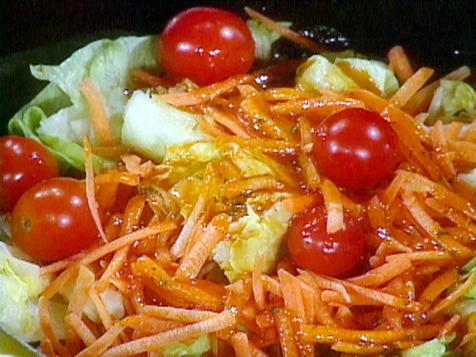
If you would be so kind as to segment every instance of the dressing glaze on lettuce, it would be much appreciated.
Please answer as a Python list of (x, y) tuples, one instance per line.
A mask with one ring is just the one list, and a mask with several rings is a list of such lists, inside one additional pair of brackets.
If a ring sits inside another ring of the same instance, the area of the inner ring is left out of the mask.
[[(59, 65), (39, 65), (31, 66), (32, 75), (38, 79), (50, 82), (31, 102), (27, 104), (10, 120), (8, 128), (10, 133), (40, 140), (50, 148), (57, 156), (65, 168), (73, 168), (77, 170), (84, 170), (84, 155), (81, 145), (83, 136), (87, 136), (92, 143), (96, 143), (96, 136), (90, 122), (87, 104), (80, 91), (80, 82), (89, 76), (104, 97), (107, 114), (117, 138), (119, 138), (123, 120), (123, 112), (128, 98), (124, 95), (131, 70), (138, 68), (158, 68), (153, 47), (153, 39), (150, 35), (146, 37), (123, 37), (116, 40), (98, 40), (78, 50)], [(110, 161), (96, 157), (96, 168), (98, 169), (114, 165)]]

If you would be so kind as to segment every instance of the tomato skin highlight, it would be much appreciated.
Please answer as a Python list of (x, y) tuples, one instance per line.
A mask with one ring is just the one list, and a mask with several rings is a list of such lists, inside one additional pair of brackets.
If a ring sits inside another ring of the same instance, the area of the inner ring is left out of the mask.
[(287, 243), (290, 256), (296, 265), (303, 269), (310, 270), (316, 273), (336, 277), (341, 277), (355, 268), (362, 262), (366, 249), (363, 225), (356, 218), (349, 215), (345, 215), (345, 229), (332, 234), (327, 234), (327, 216), (324, 207), (315, 207), (295, 217), (287, 235)]
[(36, 141), (28, 138), (15, 136), (4, 136), (0, 138), (0, 213), (11, 212), (23, 193), (31, 187), (42, 180), (58, 176), (58, 166), (57, 161), (53, 154), (44, 146)]
[(362, 190), (374, 188), (390, 177), (397, 167), (401, 159), (398, 147), (398, 139), (390, 125), (378, 113), (360, 108), (349, 108), (335, 113), (323, 120), (317, 128), (312, 151), (312, 155), (319, 172), (328, 177), (339, 186), (345, 188), (353, 190)]
[(14, 209), (11, 220), (12, 226), (12, 238), (20, 248), (32, 257), (41, 261), (49, 262), (69, 257), (89, 247), (98, 240), (98, 231), (90, 212), (87, 201), (85, 185), (82, 181), (62, 177), (42, 181), (28, 190), (20, 199)]
[(230, 12), (220, 9), (209, 7), (193, 7), (178, 14), (167, 24), (160, 37), (158, 54), (161, 64), (169, 76), (180, 79), (187, 78), (202, 86), (221, 81), (231, 76), (248, 72), (252, 66), (254, 59), (255, 45), (251, 33), (246, 24), (241, 18)]

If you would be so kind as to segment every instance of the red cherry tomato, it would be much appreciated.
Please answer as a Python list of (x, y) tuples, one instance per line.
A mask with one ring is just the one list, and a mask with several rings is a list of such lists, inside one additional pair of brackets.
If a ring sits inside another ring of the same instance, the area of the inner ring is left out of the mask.
[(3, 213), (11, 211), (18, 200), (25, 191), (42, 180), (58, 176), (58, 165), (55, 157), (46, 147), (34, 140), (28, 138), (13, 136), (0, 137), (0, 212)]
[(32, 257), (42, 261), (53, 261), (65, 258), (75, 254), (91, 246), (98, 238), (98, 232), (88, 206), (85, 188), (85, 184), (81, 181), (69, 178), (53, 178), (39, 183), (30, 189), (20, 198), (12, 214), (12, 237), (19, 247)]
[(357, 219), (351, 216), (345, 216), (345, 229), (332, 234), (327, 233), (327, 216), (324, 208), (320, 207), (315, 207), (298, 216), (296, 216), (288, 232), (287, 241), (289, 253), (292, 259), (298, 267), (312, 271), (316, 273), (337, 277), (341, 276), (355, 268), (362, 261), (365, 251), (365, 240), (362, 225)]
[(205, 85), (226, 79), (230, 76), (248, 72), (253, 63), (255, 47), (251, 33), (246, 24), (240, 17), (227, 11), (210, 7), (195, 7), (184, 11), (175, 16), (166, 26), (160, 37), (159, 48), (159, 55), (160, 61), (168, 75), (179, 78), (188, 78), (200, 85)]
[(396, 168), (400, 160), (397, 137), (390, 125), (378, 113), (360, 108), (350, 108), (338, 112), (328, 117), (322, 121), (317, 129), (312, 152), (314, 160), (319, 171), (341, 187), (360, 190), (375, 187), (390, 176)]

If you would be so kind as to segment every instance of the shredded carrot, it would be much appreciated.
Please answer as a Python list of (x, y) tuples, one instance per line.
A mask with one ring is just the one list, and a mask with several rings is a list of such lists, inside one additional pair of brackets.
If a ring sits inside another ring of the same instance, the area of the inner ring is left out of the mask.
[(55, 278), (49, 286), (42, 292), (42, 296), (47, 299), (51, 299), (55, 295), (75, 276), (78, 271), (78, 265), (72, 264), (65, 270)]
[(68, 314), (65, 318), (65, 323), (69, 325), (81, 339), (87, 347), (93, 344), (96, 340), (96, 338), (89, 328), (87, 326), (76, 314), (72, 313), (73, 314)]
[(305, 37), (274, 21), (260, 13), (248, 7), (245, 7), (245, 12), (252, 18), (260, 22), (266, 27), (271, 30), (292, 41), (305, 48), (317, 53), (319, 52), (326, 51), (325, 47)]
[(86, 185), (86, 191), (88, 204), (90, 211), (95, 223), (101, 238), (105, 244), (107, 242), (107, 238), (104, 231), (101, 221), (98, 209), (99, 209), (95, 196), (94, 172), (93, 165), (93, 158), (90, 144), (86, 136), (83, 141), (85, 157)]
[(184, 256), (176, 272), (175, 277), (183, 279), (192, 279), (196, 278), (201, 269), (217, 244), (224, 239), (226, 233), (230, 222), (230, 217), (224, 214), (222, 214), (214, 217), (203, 232), (201, 233), (192, 247)]
[(231, 199), (243, 195), (250, 194), (257, 191), (266, 190), (279, 190), (283, 188), (283, 184), (276, 179), (270, 176), (254, 176), (256, 177), (247, 178), (242, 180), (226, 183), (222, 187), (222, 196), (228, 199)]
[(412, 76), (414, 72), (411, 66), (409, 59), (404, 50), (401, 46), (393, 46), (388, 53), (389, 66), (395, 73), (401, 82), (405, 82)]
[(432, 317), (439, 313), (448, 307), (455, 302), (462, 296), (472, 288), (476, 283), (476, 275), (472, 274), (467, 278), (465, 282), (458, 287), (451, 293), (443, 299), (435, 306), (430, 310), (430, 317)]
[(197, 228), (197, 223), (200, 217), (203, 213), (205, 209), (207, 202), (205, 194), (200, 194), (198, 197), (193, 209), (189, 216), (185, 222), (182, 229), (180, 234), (171, 248), (170, 252), (173, 257), (181, 257), (184, 252), (188, 242), (192, 237), (198, 227)]
[(344, 225), (344, 212), (341, 200), (340, 193), (335, 185), (331, 181), (326, 179), (322, 181), (321, 186), (321, 191), (324, 198), (324, 202), (326, 207), (327, 215), (327, 233), (334, 233), (345, 228)]
[(279, 308), (274, 314), (275, 321), (277, 326), (281, 348), (284, 357), (296, 357), (300, 356), (299, 350), (297, 345), (294, 331), (291, 323), (291, 319), (288, 312)]
[(225, 127), (231, 132), (236, 135), (245, 138), (249, 138), (250, 134), (245, 130), (240, 122), (234, 117), (216, 109), (210, 107), (205, 110), (205, 113), (215, 120), (219, 124)]
[(291, 312), (295, 316), (304, 319), (306, 316), (304, 302), (299, 281), (298, 279), (283, 269), (278, 269), (278, 276), (285, 305), (286, 309)]
[(363, 275), (349, 279), (350, 282), (363, 286), (378, 286), (383, 284), (389, 281), (412, 267), (411, 261), (406, 257), (401, 257), (372, 270), (369, 271)]
[(89, 108), (90, 118), (96, 133), (100, 139), (102, 144), (109, 146), (117, 145), (107, 114), (103, 96), (92, 80), (91, 78), (85, 78), (81, 83), (80, 88), (88, 104)]
[(68, 312), (76, 315), (77, 316), (82, 316), (85, 307), (88, 301), (88, 297), (89, 291), (93, 286), (95, 279), (94, 273), (89, 270), (85, 265), (81, 265), (79, 269), (78, 275), (76, 280), (74, 289), (68, 307)]
[(442, 325), (437, 324), (420, 326), (415, 328), (409, 328), (398, 330), (368, 330), (370, 331), (344, 329), (337, 327), (331, 327), (315, 325), (305, 325), (303, 328), (303, 339), (308, 342), (331, 344), (341, 341), (346, 342), (359, 343), (364, 340), (369, 344), (385, 344), (400, 340), (430, 339), (438, 335)]
[(54, 330), (51, 315), (49, 309), (49, 301), (44, 296), (40, 296), (39, 301), (38, 299), (39, 317), (40, 325), (46, 337), (51, 344), (55, 352), (59, 353), (61, 355), (68, 355), (66, 348), (60, 343), (59, 339)]
[(124, 328), (120, 324), (116, 324), (107, 330), (107, 332), (99, 338), (93, 343), (77, 355), (77, 357), (93, 357), (101, 355), (113, 344), (120, 334)]
[(256, 258), (254, 268), (252, 272), (252, 281), (253, 293), (256, 304), (258, 309), (265, 309), (265, 297), (264, 290), (263, 281), (262, 277), (265, 266), (265, 257), (263, 251), (259, 251)]
[(457, 314), (453, 315), (451, 319), (446, 322), (441, 329), (439, 335), (438, 333), (438, 338), (443, 338), (452, 334), (453, 331), (461, 320), (461, 316)]
[(193, 324), (157, 334), (157, 335), (146, 337), (123, 344), (112, 348), (105, 353), (103, 357), (124, 357), (138, 354), (152, 350), (156, 350), (167, 345), (195, 338), (213, 332), (219, 331), (232, 325), (235, 323), (235, 316), (229, 311), (225, 311), (215, 316), (210, 318)]
[(110, 329), (112, 326), (112, 318), (101, 297), (98, 293), (95, 288), (93, 288), (89, 290), (89, 296), (93, 302), (95, 306), (101, 321), (106, 330)]
[(393, 105), (399, 108), (403, 107), (423, 86), (429, 79), (433, 74), (434, 71), (431, 69), (426, 67), (422, 67), (409, 78), (405, 82), (400, 88), (392, 97), (389, 102)]
[(163, 86), (167, 84), (164, 79), (148, 71), (141, 69), (136, 69), (130, 74), (133, 78), (150, 87), (154, 87)]
[(210, 318), (217, 315), (216, 313), (209, 311), (195, 310), (191, 310), (171, 307), (161, 306), (149, 306), (147, 305), (143, 307), (142, 311), (146, 314), (154, 317), (185, 322), (196, 322)]
[(242, 332), (237, 332), (232, 336), (230, 340), (232, 345), (235, 352), (235, 356), (238, 357), (250, 357), (252, 356), (252, 352), (250, 344), (248, 338), (246, 334)]
[(356, 343), (338, 342), (333, 344), (331, 348), (335, 351), (339, 352), (346, 353), (353, 355), (370, 355), (377, 354), (383, 352), (387, 350), (387, 346), (376, 345), (370, 344), (372, 345), (361, 345)]

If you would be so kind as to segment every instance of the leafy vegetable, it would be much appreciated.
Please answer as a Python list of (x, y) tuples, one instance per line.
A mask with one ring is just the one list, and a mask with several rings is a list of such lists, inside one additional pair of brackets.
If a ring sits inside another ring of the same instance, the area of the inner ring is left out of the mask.
[(437, 120), (442, 120), (444, 124), (457, 120), (465, 122), (470, 122), (475, 118), (476, 100), (476, 92), (470, 85), (462, 81), (448, 80), (441, 80), (441, 82), (433, 97), (432, 101), (429, 108), (429, 113), (428, 124), (432, 124)]
[(168, 346), (162, 349), (161, 354), (164, 357), (198, 357), (203, 355), (208, 352), (211, 348), (211, 344), (210, 339), (208, 335), (204, 335), (190, 342), (183, 342)]
[(402, 352), (402, 357), (439, 357), (450, 356), (448, 349), (448, 345), (454, 340), (454, 336), (450, 336), (450, 337), (438, 339), (434, 339), (422, 344), (412, 348), (406, 350)]
[(276, 203), (272, 208), (267, 211), (261, 216), (256, 213), (252, 208), (248, 207), (248, 214), (240, 219), (232, 225), (230, 232), (232, 236), (231, 240), (220, 243), (216, 248), (214, 254), (214, 259), (225, 272), (226, 276), (232, 281), (237, 280), (245, 274), (253, 271), (258, 254), (263, 254), (264, 258), (264, 271), (269, 272), (275, 265), (279, 257), (279, 252), (284, 235), (287, 231), (289, 222), (292, 216), (280, 203)]
[(321, 89), (327, 90), (338, 91), (338, 92), (357, 87), (357, 84), (349, 77), (337, 66), (332, 63), (325, 57), (321, 55), (314, 55), (308, 59), (305, 63), (298, 68), (296, 82), (299, 88), (305, 91), (317, 91)]
[(31, 347), (25, 343), (21, 343), (21, 342), (15, 339), (0, 329), (0, 357), (41, 357), (42, 355), (36, 351)]
[(391, 69), (382, 62), (374, 60), (370, 60), (357, 58), (337, 58), (334, 62), (345, 74), (351, 78), (360, 86), (370, 90), (378, 90), (378, 94), (386, 98), (391, 96), (399, 89), (399, 83), (395, 75)]
[[(139, 67), (157, 67), (153, 49), (153, 37), (147, 37), (123, 37), (116, 40), (102, 40), (96, 41), (80, 49), (59, 65), (55, 66), (43, 65), (31, 66), (31, 72), (35, 78), (50, 82), (35, 98), (16, 113), (9, 123), (9, 131), (14, 134), (30, 137), (41, 141), (51, 148), (66, 168), (72, 167), (78, 170), (83, 170), (84, 159), (80, 153), (83, 136), (88, 136), (91, 142), (96, 143), (95, 133), (90, 124), (88, 108), (80, 90), (80, 82), (89, 76), (98, 88), (105, 100), (106, 110), (116, 135), (119, 136), (122, 123), (122, 115), (127, 99), (123, 93), (127, 86), (130, 70)], [(111, 161), (99, 160), (97, 166), (111, 166)]]
[[(251, 31), (255, 44), (255, 57), (260, 60), (267, 61), (271, 59), (272, 51), (272, 45), (282, 36), (276, 32), (271, 30), (260, 22), (254, 19), (247, 20), (247, 25)], [(293, 24), (290, 22), (281, 22), (280, 24), (286, 27), (289, 27)]]
[(39, 322), (37, 302), (39, 295), (48, 284), (48, 280), (40, 275), (40, 268), (36, 265), (23, 260), (19, 257), (20, 253), (16, 251), (2, 242), (0, 244), (0, 327), (8, 333), (23, 341), (28, 342), (40, 341), (41, 333)]
[(143, 155), (145, 157), (159, 162), (163, 159), (168, 145), (178, 144), (205, 139), (209, 137), (198, 128), (196, 116), (192, 114), (178, 109), (156, 98), (152, 98), (149, 94), (140, 91), (136, 91), (126, 106), (124, 114), (124, 124), (122, 130), (122, 141), (124, 145)]

